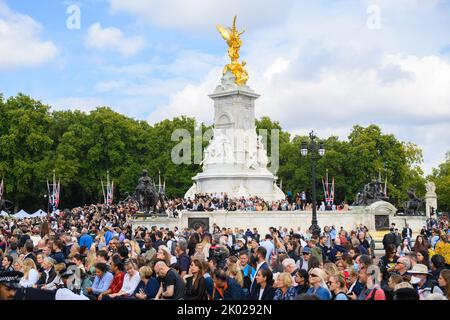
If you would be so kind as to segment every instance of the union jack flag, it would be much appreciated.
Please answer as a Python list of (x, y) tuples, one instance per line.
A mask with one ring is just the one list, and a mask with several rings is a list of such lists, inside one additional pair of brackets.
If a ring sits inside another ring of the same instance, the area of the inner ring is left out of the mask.
[(103, 191), (104, 200), (104, 204), (107, 205), (112, 205), (113, 201), (114, 193), (114, 181), (110, 181), (109, 174), (109, 170), (107, 173), (106, 190), (106, 194), (105, 192), (104, 183), (103, 185), (103, 181), (101, 178), (102, 193)]
[(326, 180), (325, 182), (325, 178), (322, 178), (324, 194), (325, 196), (325, 204), (328, 206), (332, 206), (334, 202), (334, 188), (335, 190), (334, 183), (334, 177), (332, 177), (332, 181), (331, 183), (327, 182), (329, 181), (328, 176), (328, 168), (326, 171)]
[(60, 182), (59, 180), (57, 184), (56, 181), (55, 172), (53, 175), (53, 183), (51, 184), (47, 181), (48, 193), (49, 209), (52, 211), (50, 212), (54, 212), (58, 209), (60, 201)]

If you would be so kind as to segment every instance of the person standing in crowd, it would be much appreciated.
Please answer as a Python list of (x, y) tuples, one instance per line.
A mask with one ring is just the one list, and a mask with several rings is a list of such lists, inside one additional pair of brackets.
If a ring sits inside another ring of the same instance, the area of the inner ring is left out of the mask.
[(390, 273), (394, 271), (396, 263), (398, 259), (396, 255), (396, 248), (394, 244), (389, 244), (385, 249), (385, 255), (382, 256), (379, 260), (379, 267), (382, 273), (384, 282), (387, 283), (388, 279), (389, 279)]
[(274, 253), (275, 247), (272, 241), (273, 241), (273, 237), (269, 234), (266, 234), (265, 238), (266, 239), (260, 242), (260, 246), (266, 249), (266, 254), (265, 258), (266, 262), (270, 262), (270, 259), (273, 253)]
[(397, 251), (396, 255), (399, 257), (403, 257), (410, 253), (411, 251), (411, 249), (409, 244), (409, 240), (405, 238), (405, 239), (402, 240), (401, 244), (397, 247)]
[(410, 245), (412, 237), (412, 229), (410, 228), (408, 223), (406, 223), (405, 226), (402, 231), (402, 238), (407, 240), (408, 241), (408, 245)]
[(250, 295), (250, 288), (253, 280), (255, 276), (256, 270), (249, 263), (249, 257), (248, 252), (240, 252), (239, 255), (239, 265), (243, 275), (243, 287), (245, 295), (248, 296)]
[(191, 259), (187, 253), (186, 253), (188, 245), (188, 243), (183, 239), (178, 239), (180, 240), (176, 243), (176, 247), (175, 249), (177, 257), (177, 260), (176, 265), (181, 277), (182, 278), (187, 275), (191, 263)]
[(382, 241), (384, 248), (384, 250), (388, 251), (387, 250), (389, 246), (390, 245), (394, 245), (395, 248), (397, 248), (396, 243), (396, 239), (395, 230), (392, 226), (389, 231), (389, 233), (385, 234)]
[(301, 269), (297, 269), (295, 278), (294, 279), (296, 285), (295, 287), (297, 295), (303, 294), (307, 292), (310, 286), (309, 281), (309, 275), (307, 271), (308, 270)]
[(450, 268), (450, 230), (447, 230), (447, 233), (446, 233), (442, 231), (442, 233), (439, 239), (436, 243), (435, 248), (435, 254), (438, 254), (443, 256), (445, 260), (445, 262), (448, 268)]

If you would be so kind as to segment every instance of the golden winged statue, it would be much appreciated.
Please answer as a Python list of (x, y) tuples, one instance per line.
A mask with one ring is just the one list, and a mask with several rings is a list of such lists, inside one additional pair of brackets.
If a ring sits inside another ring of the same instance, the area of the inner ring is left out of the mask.
[(244, 67), (246, 64), (246, 62), (239, 63), (239, 50), (242, 44), (242, 41), (240, 37), (245, 31), (239, 32), (236, 28), (236, 22), (237, 16), (235, 16), (233, 20), (233, 25), (231, 29), (227, 28), (217, 24), (217, 29), (221, 35), (226, 41), (228, 45), (228, 54), (232, 63), (226, 65), (223, 71), (224, 75), (229, 69), (235, 77), (235, 83), (239, 85), (245, 85), (248, 79), (248, 74)]

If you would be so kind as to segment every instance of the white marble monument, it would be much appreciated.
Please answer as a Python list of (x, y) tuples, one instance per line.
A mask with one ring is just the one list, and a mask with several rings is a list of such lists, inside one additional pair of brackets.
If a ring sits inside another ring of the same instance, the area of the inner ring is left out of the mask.
[(431, 208), (437, 209), (437, 195), (435, 191), (436, 189), (434, 182), (428, 181), (427, 181), (425, 185), (426, 189), (425, 201), (426, 211), (426, 216), (429, 217), (431, 212)]
[(193, 177), (194, 183), (185, 195), (186, 198), (193, 198), (196, 193), (207, 193), (218, 194), (225, 193), (231, 197), (239, 197), (258, 196), (268, 201), (281, 200), (285, 198), (284, 192), (276, 185), (277, 177), (266, 168), (269, 162), (263, 143), (263, 138), (257, 135), (255, 124), (255, 101), (259, 96), (247, 84), (248, 74), (245, 68), (245, 61), (239, 62), (239, 51), (242, 44), (241, 36), (245, 31), (238, 31), (236, 27), (236, 17), (234, 17), (232, 28), (226, 28), (218, 25), (217, 29), (228, 45), (228, 55), (231, 62), (225, 66), (221, 83), (210, 96), (214, 101), (215, 114), (214, 119), (214, 130), (213, 137), (204, 153), (204, 157), (202, 162), (203, 172)]
[(214, 101), (215, 114), (214, 119), (214, 135), (204, 153), (204, 157), (202, 162), (203, 172), (193, 177), (194, 184), (184, 196), (193, 198), (196, 193), (211, 193), (215, 194), (226, 193), (231, 197), (238, 197), (259, 196), (269, 201), (282, 200), (285, 196), (281, 189), (276, 185), (277, 178), (267, 168), (269, 161), (263, 142), (263, 137), (257, 135), (255, 124), (255, 100), (260, 96), (246, 85), (236, 85), (235, 76), (228, 70), (223, 76), (220, 84), (210, 96)]

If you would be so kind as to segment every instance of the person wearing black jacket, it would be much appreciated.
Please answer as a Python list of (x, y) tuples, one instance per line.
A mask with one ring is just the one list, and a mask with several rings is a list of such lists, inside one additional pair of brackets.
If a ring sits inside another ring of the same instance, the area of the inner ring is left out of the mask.
[(43, 269), (43, 271), (36, 285), (39, 288), (45, 285), (50, 283), (54, 280), (57, 275), (55, 270), (54, 268), (54, 264), (53, 259), (49, 258), (45, 258), (42, 265)]
[(410, 243), (412, 236), (412, 229), (410, 228), (408, 223), (406, 223), (404, 228), (403, 229), (401, 234), (403, 239), (407, 238)]
[(26, 254), (24, 258), (25, 259), (29, 258), (30, 259), (37, 264), (37, 262), (35, 254), (33, 253), (34, 247), (33, 241), (30, 239), (29, 239), (25, 241), (24, 247), (26, 251)]
[[(388, 246), (391, 244), (396, 244), (396, 237), (394, 228), (391, 228), (389, 233), (385, 234), (382, 241), (384, 249), (387, 250)], [(397, 249), (397, 246), (396, 247)]]
[(255, 276), (255, 280), (256, 284), (252, 287), (252, 291), (250, 294), (250, 300), (273, 300), (275, 293), (275, 289), (273, 286), (273, 276), (272, 272), (268, 269), (260, 269)]
[(197, 259), (193, 259), (190, 265), (189, 272), (190, 274), (185, 278), (186, 284), (186, 289), (184, 299), (187, 300), (207, 300), (206, 286), (206, 282), (204, 276), (203, 277), (204, 271), (203, 263)]

